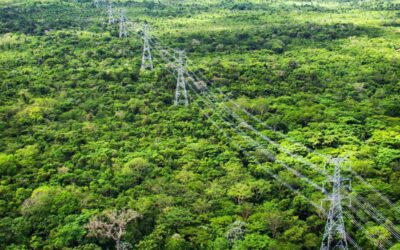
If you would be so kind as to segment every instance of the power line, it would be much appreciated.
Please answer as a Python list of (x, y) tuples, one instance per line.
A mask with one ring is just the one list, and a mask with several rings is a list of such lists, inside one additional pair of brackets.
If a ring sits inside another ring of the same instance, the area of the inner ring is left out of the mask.
[[(284, 181), (278, 176), (270, 171), (269, 169), (265, 169), (268, 173), (291, 190), (297, 194), (302, 196), (303, 197), (315, 207), (320, 210), (325, 214), (325, 212), (322, 207), (320, 207), (316, 206), (315, 202), (311, 201), (310, 199), (306, 197), (297, 190), (292, 187), (291, 185)], [(344, 231), (345, 238), (350, 240), (348, 241), (357, 249), (361, 249), (355, 241), (345, 232)], [(251, 158), (250, 154), (246, 152), (246, 151), (243, 147), (239, 146), (240, 147), (240, 151), (248, 157)], [(226, 134), (224, 129), (219, 126), (216, 122), (212, 121), (213, 124), (218, 127), (218, 130), (224, 132), (224, 134)], [(188, 85), (195, 93), (200, 99), (204, 99), (189, 85)], [(232, 126), (231, 123), (224, 118), (218, 115), (223, 121), (229, 124)], [(228, 136), (231, 143), (234, 143), (231, 137)], [(204, 114), (210, 119), (213, 120), (208, 114)], [(231, 127), (236, 131), (237, 133), (238, 129), (234, 127)], [(257, 159), (255, 159), (256, 162), (260, 165), (261, 165)], [(246, 139), (242, 134), (241, 136)]]
[[(349, 171), (359, 180), (364, 184), (368, 185), (379, 197), (390, 205), (390, 206), (398, 211), (396, 207), (385, 197), (377, 190), (360, 176), (358, 175), (350, 168)], [(238, 104), (235, 102), (226, 97), (226, 96), (221, 90), (217, 89), (219, 92), (223, 97), (223, 99), (229, 101), (241, 110), (254, 119), (260, 122), (261, 122), (258, 118), (251, 114), (246, 110)], [(302, 157), (292, 153), (286, 149), (284, 147), (284, 151), (296, 159), (301, 159), (301, 162), (305, 164), (310, 166), (315, 164), (305, 162)], [(251, 129), (264, 139), (271, 143), (276, 143), (266, 136), (262, 134), (256, 129), (254, 127), (250, 126)], [(325, 155), (316, 153), (316, 152), (309, 148), (305, 146), (307, 150), (311, 153), (314, 153), (324, 158), (324, 159), (328, 159), (329, 157)], [(295, 141), (294, 140), (290, 140), (290, 138), (282, 133), (278, 132), (291, 141)], [(268, 128), (272, 130), (271, 131), (276, 133), (276, 131), (271, 129), (270, 127)], [(197, 77), (195, 78), (200, 78), (194, 73), (193, 74)], [(396, 237), (396, 233), (392, 233), (394, 234), (392, 235)], [(190, 58), (186, 60), (190, 62)], [(213, 94), (209, 91), (206, 91), (211, 94)], [(203, 74), (204, 78), (208, 80)], [(225, 106), (227, 105), (223, 104), (221, 105)], [(379, 212), (375, 210), (377, 214)], [(389, 221), (388, 219), (389, 223), (391, 223), (390, 219)], [(326, 176), (326, 173), (322, 173), (325, 174)], [(231, 112), (234, 113), (234, 111)]]
[[(281, 132), (275, 130), (264, 122), (252, 114), (236, 102), (226, 97), (226, 94), (219, 89), (215, 88), (224, 98), (223, 99), (231, 103), (241, 111), (254, 120), (258, 123), (269, 129), (271, 131), (279, 135), (293, 143), (296, 143), (301, 145), (309, 152), (321, 157), (329, 160), (330, 156), (316, 152), (316, 151), (294, 140), (285, 134)], [(386, 197), (379, 192), (376, 188), (366, 181), (363, 177), (359, 175), (351, 169), (350, 170), (351, 174), (355, 176), (359, 181), (369, 187), (372, 191), (376, 193), (379, 198), (380, 198), (396, 211), (400, 214), (400, 209), (394, 204)], [(202, 78), (206, 80), (206, 82), (211, 83), (211, 82), (201, 71), (200, 73)], [(194, 64), (191, 60), (187, 58), (187, 62)], [(200, 78), (197, 74), (193, 72), (196, 77), (200, 79)]]
[[(343, 179), (340, 177), (341, 173), (340, 165), (337, 159), (335, 159), (335, 168), (332, 182), (334, 183), (334, 186), (332, 194), (330, 198), (332, 204), (331, 205), (330, 211), (333, 210), (332, 214), (340, 214), (340, 216), (332, 216), (331, 221), (335, 220), (340, 222), (337, 227), (335, 235), (339, 234), (341, 237), (338, 242), (335, 246), (346, 247), (342, 249), (347, 249), (346, 235), (347, 235), (344, 229), (343, 217), (343, 213), (341, 207), (341, 197), (340, 193), (341, 187), (341, 183)], [(178, 52), (179, 57), (178, 62), (179, 65), (178, 70), (177, 93), (179, 89), (178, 86), (183, 87), (185, 100), (185, 105), (188, 105), (185, 77), (183, 63), (184, 59), (183, 58), (184, 53), (180, 53), (183, 51)], [(121, 11), (120, 24), (120, 37), (127, 36), (126, 22), (126, 18), (125, 14)], [(148, 53), (150, 56), (151, 70), (153, 67), (151, 58), (150, 47), (149, 42), (147, 37), (146, 42), (147, 40)], [(96, 7), (99, 7), (99, 0), (95, 0)], [(175, 103), (177, 102), (179, 95), (176, 94), (176, 98)], [(333, 200), (339, 200), (335, 206)], [(144, 60), (145, 52), (145, 47), (144, 45), (143, 58)], [(191, 77), (187, 79), (193, 79), (193, 82), (195, 82), (194, 78)], [(338, 188), (335, 188), (335, 184), (337, 184)], [(142, 59), (142, 67), (144, 65)], [(340, 209), (336, 208), (340, 205)], [(341, 217), (341, 220), (336, 218)], [(333, 197), (339, 197), (334, 199)], [(373, 210), (373, 207), (369, 209)], [(329, 239), (329, 234), (327, 238)], [(111, 9), (112, 12), (112, 6)], [(329, 222), (329, 216), (328, 219)], [(330, 238), (333, 239), (333, 237)]]
[[(162, 56), (161, 57), (165, 60), (166, 60), (165, 57), (165, 53), (160, 55)], [(187, 85), (193, 90), (193, 88), (189, 85), (191, 84)], [(171, 62), (167, 59), (169, 63)], [(348, 235), (346, 233), (343, 234)], [(196, 92), (195, 89), (194, 92)], [(201, 95), (200, 98), (202, 98)], [(214, 101), (209, 101), (212, 102)], [(214, 103), (213, 105), (215, 105)], [(366, 233), (368, 233), (367, 231)], [(348, 238), (347, 236), (346, 238)], [(371, 238), (370, 236), (369, 238)], [(229, 114), (229, 111), (228, 112)]]

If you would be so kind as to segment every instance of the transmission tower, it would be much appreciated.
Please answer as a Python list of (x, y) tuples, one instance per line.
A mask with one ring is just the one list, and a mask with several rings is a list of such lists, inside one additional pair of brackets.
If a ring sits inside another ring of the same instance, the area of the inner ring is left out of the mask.
[(335, 158), (330, 160), (334, 167), (334, 175), (329, 177), (328, 181), (332, 183), (332, 192), (326, 200), (330, 201), (330, 207), (325, 227), (325, 229), (321, 246), (320, 250), (347, 250), (348, 248), (347, 240), (343, 217), (342, 210), (342, 202), (343, 198), (341, 194), (342, 190), (345, 186), (344, 182), (350, 180), (347, 178), (341, 178), (341, 163), (343, 162), (343, 158)]
[(186, 86), (184, 74), (184, 51), (182, 50), (178, 50), (174, 52), (178, 55), (177, 64), (177, 83), (175, 97), (175, 105), (184, 104), (186, 107), (188, 104), (188, 99)]
[(108, 14), (108, 22), (109, 26), (110, 24), (114, 24), (115, 22), (113, 11), (112, 5), (112, 1), (109, 1), (107, 12)]
[(149, 41), (148, 26), (146, 23), (143, 28), (143, 43), (144, 41), (143, 50), (142, 61), (141, 68), (142, 70), (150, 68), (152, 71), (153, 69), (152, 56), (151, 54)]
[(120, 12), (120, 18), (119, 22), (120, 22), (119, 32), (119, 36), (120, 38), (125, 37), (129, 36), (128, 35), (126, 23), (126, 18), (125, 11), (121, 9)]

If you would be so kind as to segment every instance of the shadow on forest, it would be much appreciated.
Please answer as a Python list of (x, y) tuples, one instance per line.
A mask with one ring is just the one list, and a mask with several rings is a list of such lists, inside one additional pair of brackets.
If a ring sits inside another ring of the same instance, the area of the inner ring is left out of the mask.
[(48, 30), (59, 30), (69, 28), (80, 28), (87, 27), (88, 23), (89, 14), (94, 14), (75, 6), (60, 3), (42, 4), (35, 3), (31, 5), (22, 7), (23, 6), (9, 6), (0, 9), (0, 34), (15, 32), (33, 35), (39, 35), (43, 34)]
[[(94, 17), (98, 17), (106, 14), (106, 6), (102, 5), (100, 8), (96, 8), (92, 5), (88, 3), (83, 5), (73, 5), (66, 3), (32, 3), (29, 5), (11, 5), (0, 8), (0, 34), (12, 32), (16, 32), (33, 35), (39, 35), (44, 34), (46, 30), (57, 30), (69, 28), (87, 28), (90, 24), (89, 20)], [(135, 8), (135, 12), (136, 16), (141, 15), (152, 17), (188, 17), (212, 10), (212, 6), (208, 6), (199, 4), (189, 6), (182, 4), (167, 5), (160, 3), (146, 1), (144, 2), (136, 2), (129, 1), (125, 2), (117, 2), (113, 5), (115, 10), (123, 8)], [(95, 25), (95, 22), (90, 23)]]
[[(314, 23), (297, 24), (288, 22), (286, 23), (267, 25), (252, 29), (245, 28), (232, 31), (204, 32), (191, 34), (185, 37), (179, 37), (173, 38), (179, 43), (174, 45), (183, 47), (190, 52), (197, 52), (201, 53), (219, 51), (228, 51), (233, 49), (246, 50), (253, 50), (266, 49), (274, 51), (276, 53), (283, 53), (289, 45), (312, 46), (320, 47), (329, 45), (329, 42), (354, 36), (358, 37), (365, 36), (370, 38), (382, 36), (384, 32), (382, 28), (366, 26), (359, 26), (349, 23), (342, 23), (322, 25)], [(196, 43), (200, 43), (202, 46), (192, 46)]]

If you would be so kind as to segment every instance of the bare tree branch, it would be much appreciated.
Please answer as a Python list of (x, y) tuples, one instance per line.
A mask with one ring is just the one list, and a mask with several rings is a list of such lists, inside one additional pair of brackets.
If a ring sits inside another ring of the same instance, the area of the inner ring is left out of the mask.
[(86, 226), (89, 232), (88, 236), (109, 238), (115, 241), (117, 250), (121, 249), (120, 245), (122, 237), (126, 234), (126, 225), (133, 220), (140, 218), (141, 214), (134, 210), (130, 209), (118, 211), (114, 209), (104, 211), (102, 215), (98, 216), (94, 216)]

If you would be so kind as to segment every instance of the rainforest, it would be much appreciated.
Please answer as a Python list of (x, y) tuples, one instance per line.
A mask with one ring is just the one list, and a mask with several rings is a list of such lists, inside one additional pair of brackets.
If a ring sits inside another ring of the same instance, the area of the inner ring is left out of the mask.
[(9, 250), (137, 250), (225, 250), (400, 249), (400, 0), (45, 0), (0, 0), (0, 249)]

